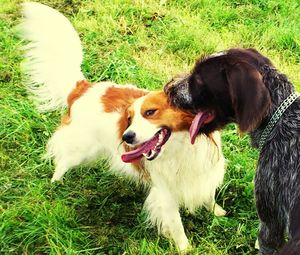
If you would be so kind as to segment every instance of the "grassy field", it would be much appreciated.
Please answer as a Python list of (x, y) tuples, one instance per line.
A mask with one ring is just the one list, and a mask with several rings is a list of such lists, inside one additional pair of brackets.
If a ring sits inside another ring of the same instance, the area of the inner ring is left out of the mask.
[[(50, 184), (54, 165), (41, 159), (47, 140), (60, 120), (59, 113), (39, 114), (30, 100), (22, 82), (24, 76), (19, 68), (22, 57), (19, 47), (24, 44), (15, 36), (13, 27), (19, 23), (19, 0), (0, 0), (0, 179), (0, 254), (175, 254), (176, 250), (170, 241), (157, 235), (156, 230), (144, 223), (145, 217), (141, 210), (146, 194), (142, 189), (131, 185), (125, 178), (110, 174), (106, 160), (101, 160), (91, 166), (74, 169), (67, 174), (63, 184)], [(159, 89), (174, 75), (189, 71), (198, 55), (234, 47), (255, 47), (270, 58), (281, 71), (287, 74), (300, 91), (300, 8), (298, 0), (261, 1), (257, 0), (217, 0), (137, 1), (46, 0), (39, 2), (47, 3), (64, 13), (72, 22), (81, 36), (85, 53), (83, 68), (86, 77), (92, 81), (111, 80), (120, 83), (133, 83), (147, 89)], [(254, 247), (258, 225), (253, 196), (253, 179), (258, 152), (249, 147), (248, 136), (241, 136), (234, 125), (230, 125), (223, 133), (223, 149), (228, 162), (228, 168), (224, 184), (218, 193), (217, 201), (228, 211), (227, 217), (217, 218), (203, 209), (193, 216), (181, 211), (187, 235), (194, 248), (190, 253), (203, 255), (236, 254), (256, 254)]]

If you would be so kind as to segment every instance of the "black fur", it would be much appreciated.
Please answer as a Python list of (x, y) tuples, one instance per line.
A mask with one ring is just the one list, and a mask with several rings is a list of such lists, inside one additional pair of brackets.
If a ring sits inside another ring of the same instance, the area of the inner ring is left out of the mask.
[[(208, 111), (214, 113), (214, 120), (201, 128), (200, 132), (205, 133), (222, 128), (230, 122), (236, 122), (242, 131), (249, 132), (253, 146), (257, 147), (262, 133), (272, 115), (283, 100), (293, 92), (294, 88), (285, 75), (278, 72), (273, 66), (269, 60), (253, 49), (233, 49), (220, 56), (213, 56), (199, 60), (192, 73), (183, 78), (181, 82), (177, 80), (166, 85), (165, 91), (169, 97), (171, 103), (186, 110), (194, 111)], [(259, 237), (260, 250), (263, 254), (300, 255), (300, 97), (285, 111), (267, 139), (259, 157), (255, 179), (255, 194), (258, 214), (261, 222)], [(284, 237), (287, 228), (289, 241), (281, 250), (285, 242)], [(189, 94), (183, 96), (184, 92)]]
[[(260, 154), (255, 179), (255, 192), (257, 208), (261, 223), (259, 237), (260, 247), (262, 254), (275, 254), (281, 248), (284, 243), (284, 235), (287, 227), (289, 236), (291, 241), (280, 254), (290, 255), (300, 254), (300, 244), (295, 241), (299, 238), (300, 226), (300, 209), (299, 205), (300, 197), (300, 99), (298, 98), (286, 111), (274, 128)], [(257, 147), (261, 133), (271, 115), (274, 113), (275, 109), (294, 89), (292, 85), (285, 76), (277, 72), (275, 69), (268, 66), (263, 66), (260, 71), (263, 75), (263, 80), (270, 93), (272, 101), (272, 106), (270, 112), (261, 125), (250, 134), (253, 146)]]

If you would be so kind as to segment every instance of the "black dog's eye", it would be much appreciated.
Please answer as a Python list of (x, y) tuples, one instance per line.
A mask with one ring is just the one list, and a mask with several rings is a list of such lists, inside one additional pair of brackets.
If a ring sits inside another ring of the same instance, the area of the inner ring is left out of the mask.
[(149, 110), (148, 110), (144, 112), (144, 116), (149, 117), (153, 115), (154, 115), (157, 110), (158, 109), (151, 109)]

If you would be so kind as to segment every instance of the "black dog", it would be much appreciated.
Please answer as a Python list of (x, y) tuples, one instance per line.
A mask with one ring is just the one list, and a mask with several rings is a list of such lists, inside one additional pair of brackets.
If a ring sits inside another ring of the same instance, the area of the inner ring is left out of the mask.
[[(165, 86), (165, 90), (172, 104), (189, 111), (198, 113), (190, 129), (192, 138), (199, 133), (208, 133), (214, 130), (222, 128), (230, 122), (236, 122), (242, 132), (249, 132), (253, 146), (261, 149), (255, 180), (255, 191), (257, 210), (261, 222), (258, 240), (262, 254), (277, 254), (284, 244), (284, 233), (288, 229), (289, 242), (284, 247), (279, 254), (292, 255), (300, 254), (300, 98), (294, 94), (294, 88), (285, 75), (278, 72), (269, 60), (254, 49), (230, 49), (230, 50), (209, 56), (198, 61), (191, 74), (172, 81)], [(273, 120), (275, 112), (280, 107), (278, 119)], [(280, 106), (288, 98), (285, 109)], [(263, 131), (267, 128), (269, 132)], [(270, 123), (275, 125), (270, 127)]]

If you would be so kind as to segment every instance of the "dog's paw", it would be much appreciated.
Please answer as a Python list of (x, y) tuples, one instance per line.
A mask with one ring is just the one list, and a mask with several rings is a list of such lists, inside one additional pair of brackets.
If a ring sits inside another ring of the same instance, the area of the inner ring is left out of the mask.
[(62, 181), (62, 177), (60, 177), (54, 174), (51, 179), (51, 183), (58, 182), (58, 181)]
[(256, 250), (260, 250), (259, 242), (258, 239), (256, 239), (255, 244), (255, 248)]
[(226, 215), (227, 213), (221, 206), (216, 203), (214, 207), (214, 215), (218, 217), (221, 217)]
[(178, 250), (180, 254), (187, 254), (192, 250), (192, 246), (189, 244), (188, 239), (184, 239), (186, 240), (182, 240), (179, 244), (178, 242)]

